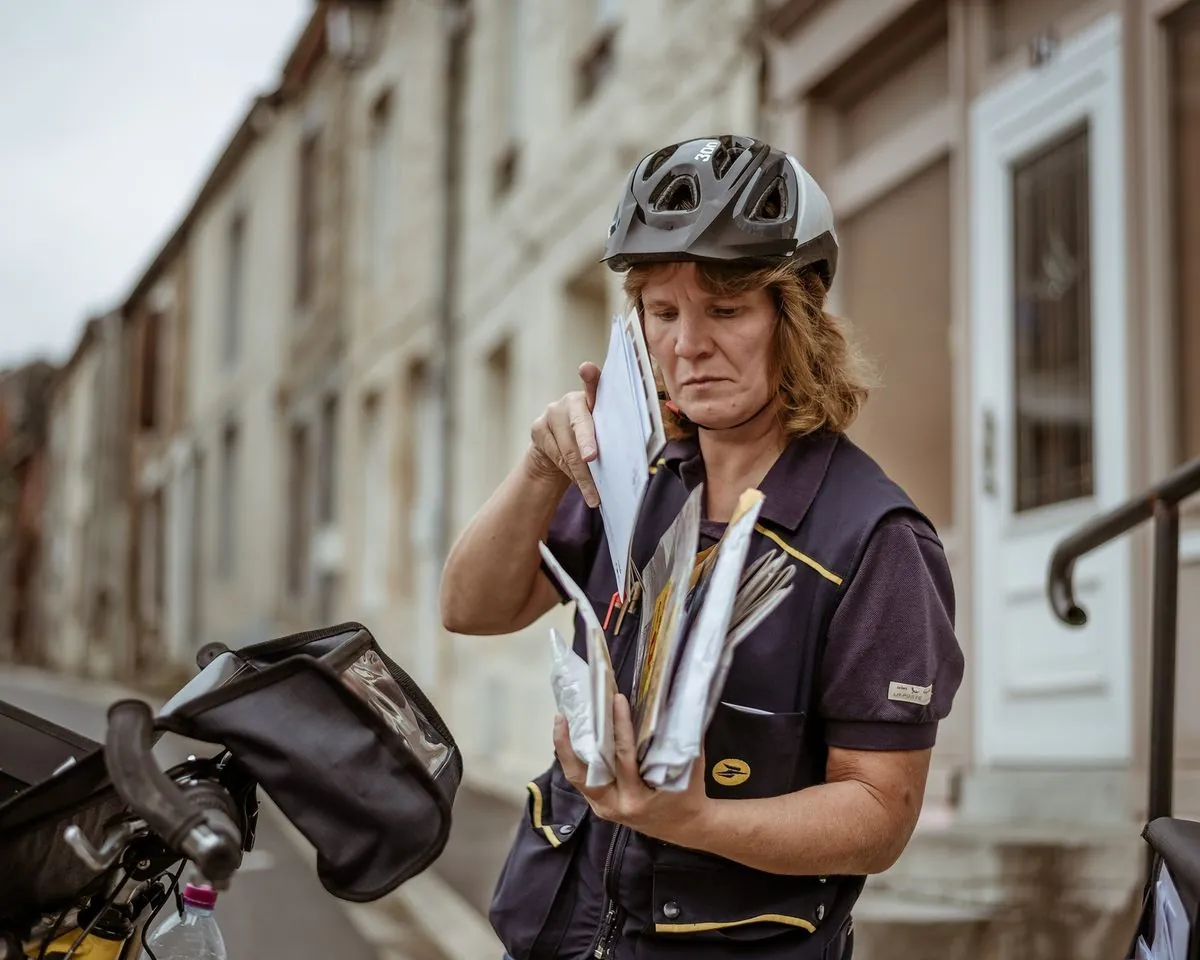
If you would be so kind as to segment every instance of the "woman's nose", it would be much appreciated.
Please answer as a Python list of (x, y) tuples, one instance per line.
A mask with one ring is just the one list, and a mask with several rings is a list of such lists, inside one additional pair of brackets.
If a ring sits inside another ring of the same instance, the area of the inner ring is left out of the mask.
[(691, 359), (703, 355), (709, 348), (711, 344), (711, 338), (706, 319), (687, 312), (680, 314), (677, 329), (675, 344), (675, 352), (678, 357), (685, 359)]

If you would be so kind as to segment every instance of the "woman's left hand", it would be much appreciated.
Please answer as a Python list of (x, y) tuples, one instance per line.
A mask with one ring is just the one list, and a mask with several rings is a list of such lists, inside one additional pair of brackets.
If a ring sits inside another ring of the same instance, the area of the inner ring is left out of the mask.
[(624, 825), (640, 833), (675, 845), (698, 848), (705, 817), (711, 805), (704, 788), (704, 757), (699, 758), (693, 768), (685, 791), (660, 791), (648, 786), (639, 774), (630, 706), (626, 697), (618, 693), (612, 704), (616, 769), (614, 782), (593, 789), (586, 786), (587, 765), (572, 751), (566, 722), (560, 715), (555, 718), (554, 743), (557, 756), (567, 779), (588, 801), (595, 814), (602, 819)]

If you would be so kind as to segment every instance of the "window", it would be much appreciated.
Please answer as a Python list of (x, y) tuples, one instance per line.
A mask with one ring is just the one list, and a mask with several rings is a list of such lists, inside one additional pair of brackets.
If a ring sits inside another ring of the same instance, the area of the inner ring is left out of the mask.
[(1014, 265), (1014, 394), (1016, 511), (1027, 510), (1091, 495), (1093, 488), (1092, 341), (1091, 333), (1090, 262), (1089, 136), (1086, 127), (1045, 150), (1013, 166)]
[(485, 453), (485, 465), (496, 484), (508, 473), (512, 425), (511, 407), (512, 403), (511, 351), (509, 341), (505, 340), (493, 348), (486, 357), (484, 363), (484, 427), (486, 432), (482, 448)]
[(505, 21), (500, 35), (503, 46), (496, 61), (503, 66), (497, 85), (500, 95), (499, 112), (501, 125), (500, 136), (500, 151), (496, 157), (493, 178), (493, 191), (496, 196), (504, 196), (515, 183), (519, 168), (520, 145), (524, 137), (524, 129), (527, 89), (527, 63), (530, 47), (527, 41), (528, 0), (505, 0), (503, 7)]
[(147, 625), (159, 625), (164, 605), (165, 525), (163, 493), (161, 489), (141, 501), (140, 543), (138, 560), (141, 574), (139, 584), (141, 622)]
[(139, 409), (139, 425), (142, 430), (154, 430), (158, 427), (160, 344), (160, 328), (163, 320), (159, 313), (153, 313), (146, 316), (143, 324)]
[(244, 264), (245, 215), (238, 211), (231, 220), (228, 233), (225, 294), (225, 312), (222, 343), (222, 358), (227, 365), (232, 365), (237, 359), (242, 321), (242, 312)]
[(240, 469), (239, 431), (236, 424), (227, 423), (222, 431), (221, 448), (221, 464), (219, 502), (219, 517), (217, 555), (217, 574), (228, 579), (236, 570), (236, 534), (238, 527), (237, 497)]
[(1200, 457), (1200, 376), (1195, 375), (1200, 368), (1200, 274), (1193, 268), (1200, 257), (1200, 10), (1193, 3), (1171, 25), (1171, 76), (1172, 98), (1170, 117), (1173, 140), (1173, 166), (1176, 285), (1176, 341), (1174, 377), (1178, 415), (1177, 449), (1180, 462)]
[(950, 165), (943, 159), (841, 222), (839, 232), (843, 252), (837, 282), (850, 329), (875, 367), (882, 384), (872, 393), (850, 434), (904, 487), (940, 530), (950, 525), (953, 516), (952, 367), (949, 346), (950, 313)]
[(376, 283), (386, 275), (390, 259), (390, 243), (394, 226), (397, 170), (394, 146), (393, 95), (392, 90), (385, 90), (376, 99), (371, 108), (369, 155), (369, 193), (367, 204), (369, 260), (373, 279)]
[(309, 512), (310, 463), (309, 454), (308, 427), (303, 424), (296, 424), (292, 428), (289, 440), (288, 487), (287, 579), (288, 594), (294, 597), (301, 596), (305, 591), (310, 541)]
[(829, 299), (829, 312), (846, 318), (852, 335), (873, 365), (880, 380), (849, 433), (900, 483), (940, 529), (949, 533), (954, 524), (954, 367), (951, 360), (952, 288), (951, 214), (953, 137), (948, 10), (942, 0), (918, 0), (810, 90), (802, 120), (806, 162), (828, 194), (837, 221), (841, 249), (838, 271)]
[(197, 643), (202, 635), (204, 624), (203, 612), (204, 608), (204, 537), (206, 516), (208, 512), (206, 505), (206, 490), (205, 455), (203, 450), (197, 449), (192, 463), (191, 486), (191, 501), (193, 507), (189, 534), (190, 540), (189, 569), (189, 599), (187, 615), (187, 622), (190, 635)]
[(365, 607), (375, 609), (383, 606), (387, 601), (390, 534), (390, 476), (386, 438), (382, 422), (382, 406), (378, 394), (371, 394), (364, 400), (362, 420), (362, 519), (361, 600)]
[(611, 31), (604, 31), (585, 52), (577, 68), (576, 87), (577, 101), (582, 104), (591, 100), (615, 68), (615, 34)]
[(327, 524), (336, 520), (336, 488), (338, 461), (338, 422), (339, 406), (337, 397), (332, 395), (327, 397), (322, 405), (320, 427), (320, 449), (317, 466), (318, 486), (317, 517), (320, 524)]
[(441, 428), (434, 378), (427, 362), (417, 358), (408, 366), (402, 409), (405, 424), (400, 463), (400, 512), (406, 528), (406, 549), (402, 557), (401, 575), (402, 589), (406, 597), (415, 597), (417, 590), (417, 575), (422, 560), (432, 554), (436, 544), (437, 503), (440, 468), (436, 455)]
[(296, 303), (299, 308), (311, 307), (317, 264), (317, 249), (318, 169), (320, 136), (318, 132), (314, 131), (305, 135), (302, 141), (299, 162), (297, 210), (296, 265)]
[(590, 361), (602, 367), (607, 352), (611, 329), (611, 315), (608, 292), (609, 269), (599, 263), (579, 273), (566, 284), (564, 310), (564, 342), (569, 352), (564, 365), (569, 380), (564, 389), (579, 389), (579, 381), (575, 371), (582, 362)]

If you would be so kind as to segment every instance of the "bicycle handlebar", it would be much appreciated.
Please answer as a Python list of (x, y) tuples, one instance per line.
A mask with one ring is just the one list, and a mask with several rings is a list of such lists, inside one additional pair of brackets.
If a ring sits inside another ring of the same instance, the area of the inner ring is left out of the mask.
[(167, 846), (189, 858), (217, 890), (223, 890), (240, 864), (243, 839), (235, 818), (233, 802), (226, 790), (218, 784), (202, 781), (183, 789), (162, 771), (152, 753), (154, 724), (149, 706), (140, 700), (122, 700), (110, 705), (105, 746), (105, 763), (114, 789), (121, 798)]

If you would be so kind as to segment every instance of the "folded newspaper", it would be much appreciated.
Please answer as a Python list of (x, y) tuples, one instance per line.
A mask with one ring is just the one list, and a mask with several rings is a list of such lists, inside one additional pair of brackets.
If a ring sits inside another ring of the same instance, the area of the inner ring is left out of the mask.
[[(764, 496), (755, 489), (745, 491), (722, 538), (706, 551), (699, 548), (701, 509), (704, 486), (697, 485), (638, 577), (643, 606), (635, 652), (635, 672), (631, 702), (640, 774), (649, 785), (666, 790), (685, 790), (717, 705), (738, 644), (789, 594), (795, 567), (775, 548), (747, 567), (746, 558)], [(566, 719), (573, 750), (588, 765), (587, 786), (598, 786), (613, 781), (615, 771), (612, 710), (616, 684), (605, 632), (586, 595), (542, 543), (541, 555), (584, 621), (586, 660), (578, 655), (557, 630), (551, 629), (552, 664), (551, 678), (557, 709)]]

